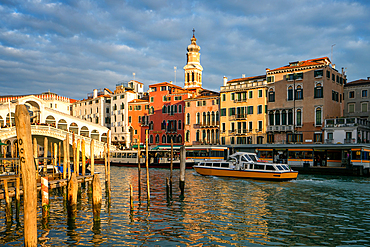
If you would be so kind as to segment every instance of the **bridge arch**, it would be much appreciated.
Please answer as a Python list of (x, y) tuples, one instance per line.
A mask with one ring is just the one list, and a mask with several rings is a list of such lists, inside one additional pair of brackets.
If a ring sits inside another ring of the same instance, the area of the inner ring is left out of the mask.
[(80, 129), (80, 135), (83, 136), (89, 137), (89, 131), (88, 127), (84, 126)]
[(71, 123), (69, 127), (69, 131), (74, 133), (77, 134), (79, 133), (79, 129), (78, 125), (74, 122), (72, 123)]
[(61, 118), (58, 122), (58, 124), (57, 128), (59, 129), (66, 130), (68, 129), (68, 125), (66, 120), (62, 119)]
[(100, 140), (99, 135), (100, 137), (100, 135), (98, 131), (94, 129), (94, 130), (91, 131), (91, 139), (98, 140)]
[(45, 123), (47, 124), (55, 127), (56, 125), (56, 121), (54, 116), (50, 115), (49, 114), (46, 118)]

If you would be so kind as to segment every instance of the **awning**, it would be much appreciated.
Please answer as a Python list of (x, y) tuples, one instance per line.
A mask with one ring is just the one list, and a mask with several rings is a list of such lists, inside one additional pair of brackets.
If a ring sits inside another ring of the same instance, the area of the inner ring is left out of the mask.
[[(150, 150), (171, 150), (171, 145), (159, 145), (155, 147)], [(182, 145), (173, 145), (173, 149), (176, 150), (174, 149), (178, 150), (180, 149)]]

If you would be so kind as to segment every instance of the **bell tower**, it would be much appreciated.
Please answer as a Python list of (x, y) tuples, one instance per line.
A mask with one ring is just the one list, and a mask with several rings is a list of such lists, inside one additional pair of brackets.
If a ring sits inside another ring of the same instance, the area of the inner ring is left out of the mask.
[(193, 35), (191, 39), (191, 43), (187, 48), (187, 63), (183, 68), (185, 72), (185, 84), (184, 89), (202, 87), (202, 74), (203, 68), (200, 64), (200, 47), (196, 44), (195, 31), (193, 28)]

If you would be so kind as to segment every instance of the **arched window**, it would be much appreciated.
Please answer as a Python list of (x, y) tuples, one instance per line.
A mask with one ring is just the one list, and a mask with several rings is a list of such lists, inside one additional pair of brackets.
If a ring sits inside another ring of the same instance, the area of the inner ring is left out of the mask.
[(200, 140), (200, 132), (201, 131), (197, 130), (196, 135), (196, 142), (199, 142)]
[(219, 122), (219, 112), (217, 110), (216, 115), (216, 122)]
[(200, 114), (199, 111), (196, 115), (196, 124), (200, 124)]
[(287, 117), (286, 110), (282, 110), (281, 116), (282, 120), (282, 125), (286, 125), (287, 123)]
[(179, 135), (177, 137), (177, 143), (182, 143), (182, 137), (183, 136)]
[(291, 86), (289, 86), (287, 92), (287, 100), (293, 100), (293, 87)]
[(206, 114), (204, 111), (203, 113), (202, 116), (203, 114), (202, 123), (205, 124), (206, 124)]
[(270, 111), (269, 114), (269, 125), (272, 126), (274, 125), (274, 115), (273, 111)]
[(280, 125), (280, 111), (276, 110), (278, 111), (275, 111), (275, 125)]
[(182, 123), (180, 119), (178, 122), (178, 129), (181, 130), (182, 128)]
[(186, 118), (186, 124), (188, 124), (189, 126), (190, 122), (190, 113), (187, 113)]
[(166, 142), (166, 136), (164, 134), (162, 137), (162, 143), (165, 144)]
[(288, 112), (288, 125), (293, 125), (293, 112), (294, 111), (290, 110)]
[(162, 113), (167, 113), (167, 107), (164, 105), (162, 108)]
[(157, 134), (155, 138), (155, 141), (158, 145), (159, 141), (159, 135)]
[(296, 99), (299, 100), (303, 99), (303, 89), (299, 84), (296, 89)]
[(301, 109), (297, 109), (297, 115), (296, 119), (297, 123), (297, 126), (302, 126), (302, 110)]
[(150, 135), (150, 136), (149, 140), (150, 138), (149, 142), (152, 143), (153, 143), (153, 135)]
[(121, 110), (124, 109), (124, 103), (122, 103), (120, 108)]
[(179, 110), (178, 108), (179, 113), (182, 113), (182, 105), (179, 105)]
[(177, 113), (177, 105), (174, 105), (174, 113)]
[(275, 93), (273, 88), (269, 89), (268, 98), (270, 103), (271, 102), (275, 102)]
[(316, 110), (315, 119), (316, 117), (315, 124), (317, 126), (321, 126), (322, 124), (322, 112), (321, 107), (317, 107)]
[(186, 131), (185, 140), (186, 142), (190, 142), (190, 131), (188, 130)]
[(169, 135), (167, 135), (167, 143), (171, 143), (171, 136)]

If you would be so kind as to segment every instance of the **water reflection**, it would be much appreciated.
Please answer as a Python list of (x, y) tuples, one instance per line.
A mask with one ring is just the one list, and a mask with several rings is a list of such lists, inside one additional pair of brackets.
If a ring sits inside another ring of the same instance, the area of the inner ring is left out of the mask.
[[(76, 245), (112, 246), (117, 245), (130, 246), (134, 245), (155, 246), (181, 246), (220, 245), (224, 246), (279, 245), (315, 245), (319, 246), (358, 245), (365, 246), (370, 245), (368, 234), (370, 230), (370, 180), (366, 178), (317, 177), (300, 175), (298, 180), (287, 182), (274, 182), (200, 176), (190, 169), (186, 173), (185, 197), (181, 199), (178, 183), (178, 170), (173, 172), (173, 197), (169, 202), (166, 197), (166, 177), (169, 177), (169, 170), (150, 169), (151, 193), (150, 208), (146, 201), (145, 171), (142, 170), (141, 196), (139, 198), (137, 169), (112, 167), (112, 188), (110, 204), (104, 190), (106, 186), (101, 178), (103, 198), (100, 221), (93, 221), (91, 196), (88, 192), (88, 187), (82, 189), (77, 207), (76, 219), (68, 218), (63, 190), (50, 192), (50, 215), (47, 229), (42, 228), (41, 209), (38, 213), (38, 237), (46, 237), (41, 244), (49, 246)], [(0, 214), (0, 245), (10, 246), (23, 245), (22, 228), (17, 228), (16, 224), (6, 224), (4, 204), (2, 202)], [(133, 186), (134, 211), (130, 214), (130, 200), (129, 183)], [(20, 225), (23, 226), (23, 207), (20, 211)], [(104, 168), (97, 166), (97, 171), (104, 172)]]

